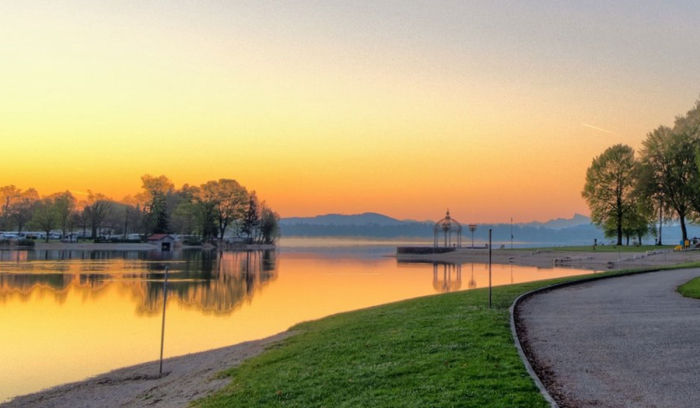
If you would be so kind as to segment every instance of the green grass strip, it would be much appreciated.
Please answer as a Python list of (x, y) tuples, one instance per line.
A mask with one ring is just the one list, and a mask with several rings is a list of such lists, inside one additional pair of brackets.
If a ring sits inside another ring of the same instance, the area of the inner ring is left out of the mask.
[(679, 293), (686, 297), (700, 299), (700, 278), (695, 278), (678, 287), (677, 290)]
[[(493, 309), (488, 309), (488, 289), (480, 289), (423, 297), (331, 316), (318, 320), (299, 324), (291, 328), (299, 333), (221, 375), (232, 378), (231, 383), (219, 392), (193, 403), (197, 407), (505, 407), (547, 407), (546, 403), (527, 372), (514, 345), (509, 326), (509, 307), (516, 297), (525, 292), (557, 283), (583, 279), (592, 275), (577, 276), (493, 288)], [(700, 262), (660, 268), (644, 268), (599, 273), (600, 277), (655, 270), (700, 267)]]

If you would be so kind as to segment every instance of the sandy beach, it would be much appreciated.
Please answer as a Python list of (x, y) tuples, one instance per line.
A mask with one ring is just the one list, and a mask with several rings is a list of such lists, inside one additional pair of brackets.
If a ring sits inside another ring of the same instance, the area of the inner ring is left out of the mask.
[(0, 406), (4, 408), (35, 407), (66, 408), (110, 407), (186, 407), (191, 402), (223, 387), (231, 381), (227, 378), (215, 378), (219, 372), (238, 365), (263, 351), (268, 347), (292, 335), (294, 332), (286, 331), (260, 340), (246, 342), (223, 348), (171, 358), (163, 361), (164, 376), (158, 376), (159, 362), (155, 361), (116, 370), (79, 382), (62, 385), (35, 393), (18, 397)]
[[(643, 252), (564, 251), (555, 250), (519, 249), (512, 250), (506, 249), (497, 249), (492, 251), (492, 262), (498, 264), (511, 264), (543, 268), (560, 267), (569, 267), (579, 269), (602, 270), (669, 265), (688, 262), (700, 261), (700, 251), (696, 250), (680, 251), (674, 251), (670, 249), (662, 249)], [(487, 249), (468, 249), (464, 248), (446, 254), (416, 255), (401, 254), (396, 256), (399, 261), (412, 262), (482, 263), (487, 263), (489, 255)]]

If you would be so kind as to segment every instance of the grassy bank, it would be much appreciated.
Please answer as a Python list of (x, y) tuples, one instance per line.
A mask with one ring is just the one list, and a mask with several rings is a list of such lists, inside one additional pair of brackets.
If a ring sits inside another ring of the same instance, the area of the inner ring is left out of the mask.
[(683, 296), (691, 298), (700, 299), (700, 278), (695, 278), (677, 288), (678, 292), (682, 294)]
[[(509, 325), (509, 307), (517, 296), (527, 291), (559, 282), (581, 279), (585, 276), (497, 287), (493, 289), (493, 309), (487, 307), (487, 290), (481, 289), (419, 298), (337, 315), (295, 326), (299, 334), (288, 339), (278, 346), (223, 374), (232, 378), (231, 384), (219, 392), (193, 404), (202, 407), (257, 407), (262, 406), (311, 407), (543, 407), (547, 405), (527, 373), (514, 346)], [(599, 275), (620, 275), (644, 270), (643, 269), (608, 272)], [(700, 266), (696, 263), (655, 269), (675, 269)]]

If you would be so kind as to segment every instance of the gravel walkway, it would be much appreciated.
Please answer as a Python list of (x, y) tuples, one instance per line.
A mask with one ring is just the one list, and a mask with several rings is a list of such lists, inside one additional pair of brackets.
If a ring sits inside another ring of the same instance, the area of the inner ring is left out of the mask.
[(543, 381), (561, 407), (700, 407), (700, 300), (684, 298), (675, 291), (676, 287), (695, 277), (700, 276), (700, 269), (658, 272), (603, 280), (569, 287), (534, 296), (520, 306), (520, 321), (524, 330), (523, 336), (534, 360), (537, 371), (544, 375)]

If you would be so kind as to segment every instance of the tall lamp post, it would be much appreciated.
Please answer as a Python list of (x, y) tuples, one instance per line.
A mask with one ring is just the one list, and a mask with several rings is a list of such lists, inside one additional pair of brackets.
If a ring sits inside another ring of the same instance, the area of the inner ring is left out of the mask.
[(472, 237), (472, 243), (471, 247), (473, 250), (474, 246), (474, 233), (477, 228), (477, 225), (475, 224), (470, 224), (469, 223), (468, 228), (471, 233)]

